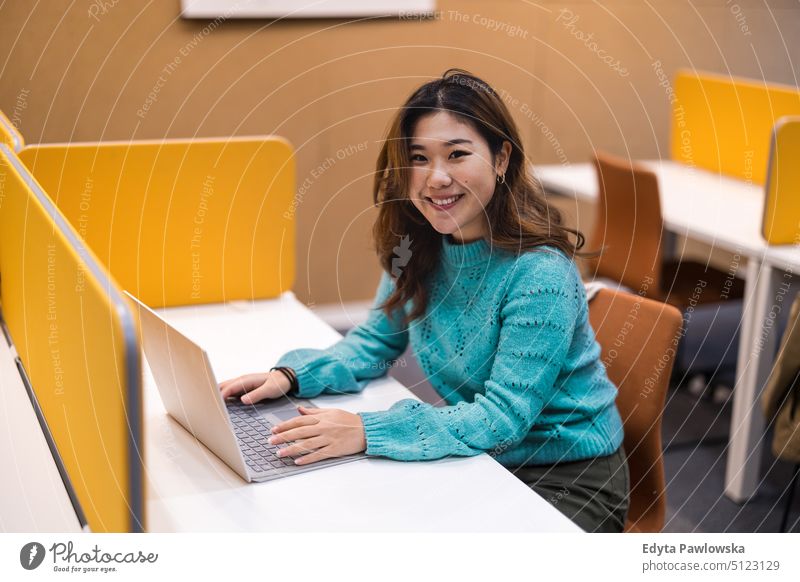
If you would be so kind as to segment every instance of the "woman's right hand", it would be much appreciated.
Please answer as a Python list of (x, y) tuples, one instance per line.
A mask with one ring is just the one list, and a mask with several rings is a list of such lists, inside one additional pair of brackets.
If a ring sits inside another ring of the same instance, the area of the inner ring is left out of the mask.
[(262, 400), (279, 398), (289, 392), (291, 385), (287, 377), (279, 371), (274, 370), (270, 372), (248, 374), (222, 382), (219, 386), (223, 399), (242, 394), (241, 402), (245, 404), (253, 404)]

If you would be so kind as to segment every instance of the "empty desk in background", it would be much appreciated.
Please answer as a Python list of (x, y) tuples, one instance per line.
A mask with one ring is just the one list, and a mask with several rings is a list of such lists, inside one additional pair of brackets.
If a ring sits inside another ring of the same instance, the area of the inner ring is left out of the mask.
[[(657, 175), (661, 194), (662, 211), (665, 228), (672, 233), (705, 243), (715, 248), (748, 257), (760, 259), (768, 247), (761, 234), (761, 221), (764, 201), (763, 188), (758, 185), (719, 175), (672, 161), (653, 161), (638, 162)], [(535, 167), (535, 172), (547, 193), (571, 197), (584, 202), (595, 203), (598, 198), (597, 176), (593, 165), (589, 163), (566, 165), (541, 165)]]
[[(764, 422), (758, 399), (769, 372), (770, 358), (759, 357), (759, 353), (774, 349), (774, 338), (761, 333), (764, 318), (771, 308), (770, 291), (774, 289), (776, 276), (773, 270), (784, 265), (800, 265), (800, 254), (797, 250), (769, 246), (760, 234), (765, 195), (761, 186), (670, 161), (647, 161), (642, 163), (658, 175), (664, 225), (672, 233), (696, 240), (747, 259), (744, 307), (726, 470), (725, 494), (736, 502), (744, 501), (756, 491), (758, 485)], [(546, 193), (571, 197), (586, 202), (595, 202), (598, 197), (597, 177), (593, 166), (587, 162), (568, 166), (542, 165), (534, 168)]]
[[(580, 529), (488, 455), (421, 462), (400, 462), (377, 457), (263, 483), (248, 484), (167, 415), (148, 368), (144, 382), (146, 431), (147, 516), (150, 531), (547, 531), (576, 532)], [(325, 348), (342, 337), (297, 300), (290, 291), (273, 300), (163, 309), (160, 315), (207, 351), (218, 381), (250, 372), (266, 371), (286, 351), (301, 347)], [(414, 396), (395, 380), (387, 377), (372, 382), (362, 393), (350, 395), (328, 395), (313, 400), (318, 406), (342, 408), (354, 412), (386, 409), (396, 401)]]

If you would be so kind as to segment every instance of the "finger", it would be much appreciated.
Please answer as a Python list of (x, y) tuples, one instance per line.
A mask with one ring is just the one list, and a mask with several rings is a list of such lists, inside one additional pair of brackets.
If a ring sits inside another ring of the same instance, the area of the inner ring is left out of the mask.
[(247, 392), (261, 385), (264, 381), (263, 374), (249, 374), (232, 379), (222, 383), (220, 387), (223, 393), (223, 397), (226, 397), (239, 394), (243, 392)]
[(241, 402), (245, 404), (253, 404), (265, 399), (275, 397), (275, 392), (268, 382), (265, 382), (258, 387), (248, 392), (241, 397)]
[(300, 413), (306, 415), (310, 415), (319, 414), (325, 412), (327, 412), (331, 409), (313, 408), (309, 408), (301, 406), (297, 406)]
[(220, 388), (230, 387), (233, 384), (242, 380), (244, 376), (237, 376), (239, 377), (230, 378), (226, 380), (219, 383)]
[(244, 388), (242, 387), (241, 382), (237, 379), (235, 379), (220, 385), (220, 389), (223, 399), (228, 398), (239, 393), (244, 392)]
[(319, 423), (319, 419), (313, 417), (301, 416), (297, 416), (275, 426), (272, 430), (273, 433), (278, 433), (303, 426), (311, 425)]
[(332, 448), (329, 444), (311, 453), (295, 458), (294, 463), (297, 465), (307, 465), (322, 460), (336, 457), (337, 455), (331, 450)]
[(246, 392), (246, 389), (240, 384), (233, 383), (228, 385), (221, 389), (221, 395), (223, 399), (226, 399), (237, 395)]
[(230, 390), (233, 385), (239, 378), (235, 378), (224, 381), (219, 384), (219, 388), (222, 393), (223, 398), (228, 396)]
[(291, 445), (281, 449), (277, 452), (279, 457), (288, 457), (286, 456), (297, 457), (304, 455), (310, 454), (318, 449), (325, 446), (329, 443), (329, 440), (320, 436), (298, 441)]
[(318, 424), (315, 424), (288, 430), (272, 436), (267, 440), (271, 444), (281, 444), (301, 439), (310, 438), (319, 435), (320, 432)]

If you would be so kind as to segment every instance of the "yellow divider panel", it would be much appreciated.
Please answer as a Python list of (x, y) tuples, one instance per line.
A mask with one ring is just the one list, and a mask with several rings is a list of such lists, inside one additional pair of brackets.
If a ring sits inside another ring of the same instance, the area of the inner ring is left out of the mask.
[(11, 338), (25, 368), (91, 529), (96, 532), (142, 531), (143, 519), (141, 370), (137, 320), (96, 258), (78, 245), (79, 238), (14, 154), (5, 146), (0, 146), (0, 301)]
[(671, 157), (675, 161), (763, 185), (766, 178), (770, 137), (775, 121), (784, 115), (800, 115), (800, 93), (797, 88), (715, 75), (681, 72), (676, 76), (671, 135)]
[(295, 274), (295, 172), (293, 151), (285, 140), (274, 137), (172, 140), (156, 142), (53, 144), (26, 147), (20, 156), (62, 211), (123, 288), (153, 307), (275, 297), (292, 287)]
[(771, 146), (768, 177), (766, 187), (766, 197), (762, 231), (764, 238), (771, 244), (800, 244), (800, 117), (787, 117), (778, 120), (773, 132)]

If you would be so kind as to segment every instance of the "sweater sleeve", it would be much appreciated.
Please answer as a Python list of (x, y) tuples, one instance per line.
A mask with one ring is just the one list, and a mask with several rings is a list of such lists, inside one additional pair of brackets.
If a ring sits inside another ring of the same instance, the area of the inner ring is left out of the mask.
[(565, 360), (579, 315), (576, 286), (580, 282), (575, 266), (567, 257), (547, 251), (539, 251), (550, 256), (518, 261), (500, 308), (500, 337), (489, 377), (484, 385), (484, 393), (476, 395), (473, 402), (461, 402), (453, 406), (439, 408), (409, 399), (400, 401), (386, 411), (361, 413), (367, 442), (367, 454), (384, 456), (399, 460), (419, 460), (434, 459), (452, 455), (471, 456), (490, 451), (499, 453), (517, 444), (527, 435), (543, 408), (555, 393), (555, 382)]
[(394, 283), (388, 273), (384, 271), (377, 290), (373, 306), (366, 322), (352, 329), (338, 342), (326, 349), (301, 348), (289, 352), (280, 357), (276, 366), (286, 366), (294, 369), (298, 380), (300, 398), (311, 398), (323, 393), (351, 393), (360, 391), (371, 380), (385, 375), (394, 360), (404, 352), (409, 342), (408, 330), (401, 310), (395, 310), (390, 319), (379, 307), (394, 290)]

